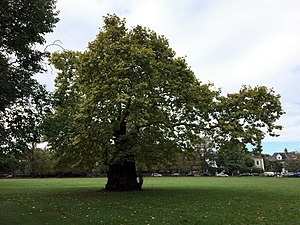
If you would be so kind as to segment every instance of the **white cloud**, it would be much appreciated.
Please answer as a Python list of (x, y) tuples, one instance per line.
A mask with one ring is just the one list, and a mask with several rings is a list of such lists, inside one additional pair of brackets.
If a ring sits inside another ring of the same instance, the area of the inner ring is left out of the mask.
[(281, 138), (279, 139), (286, 141), (299, 141), (300, 121), (300, 104), (293, 103), (289, 103), (284, 105), (285, 111), (286, 109), (286, 114), (283, 116), (282, 117), (279, 122), (280, 123), (284, 124), (284, 128), (282, 132), (281, 133)]

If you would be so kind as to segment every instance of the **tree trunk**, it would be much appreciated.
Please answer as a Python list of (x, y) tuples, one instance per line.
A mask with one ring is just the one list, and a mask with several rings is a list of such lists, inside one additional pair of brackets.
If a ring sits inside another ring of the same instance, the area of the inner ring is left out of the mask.
[(105, 190), (112, 191), (137, 191), (141, 190), (142, 183), (142, 179), (141, 178), (139, 183), (137, 180), (137, 176), (135, 163), (134, 161), (132, 162), (125, 162), (121, 164), (119, 164), (109, 165), (109, 170), (107, 176), (108, 179)]
[(105, 189), (109, 191), (137, 191), (141, 190), (141, 188), (143, 181), (142, 177), (139, 177), (139, 183), (137, 180), (137, 175), (135, 162), (134, 155), (130, 154), (132, 146), (132, 140), (127, 137), (126, 132), (126, 118), (129, 112), (129, 111), (122, 116), (120, 116), (120, 127), (114, 132), (116, 148), (118, 151), (116, 155), (122, 153), (127, 153), (120, 158), (123, 159), (116, 163), (109, 165), (109, 170), (107, 176), (108, 180)]

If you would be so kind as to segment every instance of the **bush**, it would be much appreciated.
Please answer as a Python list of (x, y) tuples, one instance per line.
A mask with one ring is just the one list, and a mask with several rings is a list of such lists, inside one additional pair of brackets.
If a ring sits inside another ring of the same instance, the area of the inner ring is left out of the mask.
[(252, 173), (256, 173), (260, 174), (264, 172), (261, 168), (252, 167)]
[(263, 171), (261, 168), (251, 167), (245, 167), (241, 169), (240, 173), (256, 173), (260, 174), (264, 172)]

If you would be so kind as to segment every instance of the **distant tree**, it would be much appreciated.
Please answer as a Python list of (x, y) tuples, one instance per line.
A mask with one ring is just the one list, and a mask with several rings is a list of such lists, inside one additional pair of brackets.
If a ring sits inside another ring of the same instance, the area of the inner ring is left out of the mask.
[(251, 157), (247, 156), (245, 158), (245, 166), (249, 168), (251, 168), (255, 166), (255, 162), (254, 161)]
[(34, 140), (36, 135), (35, 131), (30, 132), (30, 128), (41, 121), (34, 121), (34, 117), (38, 115), (35, 107), (39, 107), (47, 96), (43, 86), (39, 85), (33, 77), (34, 74), (44, 71), (42, 63), (45, 57), (49, 56), (49, 53), (39, 50), (38, 45), (43, 45), (45, 42), (44, 35), (52, 31), (55, 24), (58, 20), (55, 10), (55, 0), (2, 0), (0, 3), (0, 96), (0, 151), (4, 154), (8, 154), (8, 151), (14, 151), (15, 157), (23, 152), (23, 149), (28, 147), (29, 141)]
[(254, 147), (256, 148), (253, 148), (252, 153), (255, 155), (261, 155), (263, 150), (263, 147), (260, 139), (257, 143), (258, 144)]
[(56, 81), (56, 89), (54, 93), (54, 109), (53, 114), (49, 116), (48, 124), (52, 126), (48, 131), (48, 141), (59, 158), (87, 167), (92, 167), (100, 162), (108, 165), (108, 180), (106, 186), (106, 190), (140, 190), (142, 185), (137, 182), (136, 164), (151, 165), (163, 163), (181, 151), (187, 152), (195, 152), (195, 146), (200, 143), (202, 138), (207, 136), (219, 146), (229, 143), (236, 143), (242, 147), (248, 143), (255, 144), (264, 137), (264, 129), (272, 135), (274, 129), (281, 127), (273, 125), (282, 113), (279, 97), (265, 87), (245, 87), (237, 94), (232, 94), (225, 97), (220, 96), (220, 90), (215, 90), (211, 84), (203, 84), (197, 80), (183, 58), (175, 57), (175, 53), (169, 46), (167, 39), (146, 28), (137, 26), (128, 31), (125, 26), (125, 21), (114, 15), (104, 16), (104, 25), (96, 39), (90, 43), (87, 50), (83, 52), (68, 51), (58, 52), (52, 55), (51, 62), (59, 71)]
[(39, 176), (55, 174), (54, 173), (55, 160), (54, 160), (52, 152), (50, 150), (46, 149), (44, 149), (36, 148), (32, 150), (32, 154), (28, 165), (29, 166), (29, 170), (33, 176)]
[(227, 172), (233, 175), (235, 175), (239, 173), (246, 165), (245, 164), (245, 154), (247, 153), (247, 149), (237, 141), (233, 141), (231, 142), (227, 142), (222, 144), (219, 149), (217, 156), (217, 162), (218, 168)]
[(21, 168), (21, 166), (18, 159), (15, 158), (14, 155), (8, 154), (4, 154), (0, 152), (0, 175), (9, 174), (13, 174), (17, 169)]
[(300, 153), (298, 152), (290, 152), (289, 155), (291, 159), (285, 162), (284, 168), (289, 171), (292, 172), (300, 172)]
[(190, 166), (189, 171), (194, 170), (198, 171), (201, 173), (203, 173), (208, 170), (210, 166), (208, 163), (210, 161), (214, 161), (216, 156), (214, 149), (215, 149), (215, 143), (208, 136), (204, 136), (202, 137), (198, 137), (196, 141), (195, 139), (194, 142), (191, 148), (194, 150), (185, 153), (189, 162)]
[(280, 162), (267, 160), (266, 159), (265, 164), (266, 171), (275, 172), (282, 172), (282, 170), (284, 167), (282, 163)]
[(44, 134), (43, 118), (50, 110), (50, 96), (40, 84), (36, 83), (34, 86), (35, 91), (31, 93), (31, 95), (21, 98), (16, 99), (14, 103), (10, 107), (5, 109), (4, 111), (0, 112), (0, 125), (3, 129), (2, 132), (3, 136), (1, 138), (1, 151), (3, 155), (7, 154), (13, 156), (17, 159), (31, 158), (32, 151), (36, 148), (36, 144), (40, 142), (43, 134)]
[(196, 148), (200, 157), (201, 166), (201, 170), (199, 170), (203, 173), (209, 170), (210, 168), (209, 162), (215, 161), (216, 157), (215, 150), (214, 152), (215, 146), (214, 141), (209, 138), (210, 137), (205, 137), (205, 136), (199, 140), (201, 140), (201, 143), (198, 148)]

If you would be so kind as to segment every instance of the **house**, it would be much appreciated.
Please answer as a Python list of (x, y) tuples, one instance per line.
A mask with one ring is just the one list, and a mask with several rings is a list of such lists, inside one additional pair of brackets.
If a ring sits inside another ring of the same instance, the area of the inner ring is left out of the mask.
[(287, 152), (289, 151), (285, 148), (283, 152), (277, 152), (273, 153), (273, 155), (269, 157), (269, 160), (273, 162), (277, 162), (281, 163), (283, 167), (282, 169), (282, 173), (286, 173), (287, 172), (285, 168), (285, 163), (289, 161), (294, 159), (295, 157), (295, 152)]
[(262, 169), (264, 172), (265, 168), (264, 159), (262, 156), (253, 155), (249, 156), (253, 159), (254, 163), (254, 167)]
[(292, 159), (291, 158), (289, 154), (287, 149), (285, 147), (284, 152), (276, 152), (272, 154), (274, 155), (270, 156), (269, 160), (272, 161), (274, 161), (279, 162), (283, 164), (287, 161)]

